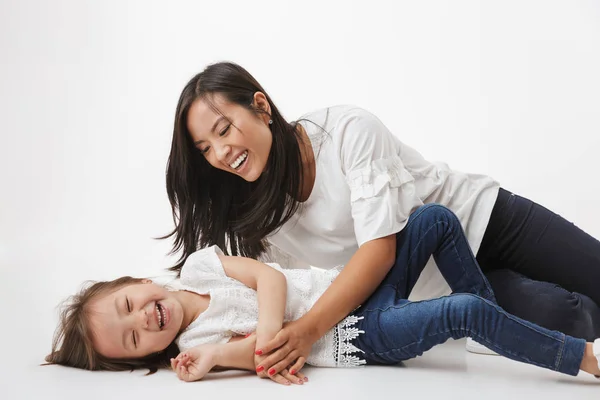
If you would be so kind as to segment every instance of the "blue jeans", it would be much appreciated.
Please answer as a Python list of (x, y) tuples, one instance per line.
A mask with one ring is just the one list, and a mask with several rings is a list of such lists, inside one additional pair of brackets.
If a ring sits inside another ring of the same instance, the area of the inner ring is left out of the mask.
[[(419, 208), (411, 215), (405, 228), (397, 234), (396, 262), (375, 292), (353, 314), (361, 318), (355, 327), (365, 332), (354, 339), (354, 344), (364, 352), (363, 356), (369, 364), (393, 364), (419, 356), (434, 346), (453, 338), (471, 337), (487, 347), (508, 358), (572, 375), (577, 375), (584, 354), (585, 340), (571, 337), (559, 332), (546, 329), (509, 314), (496, 304), (494, 295), (471, 250), (458, 219), (449, 209), (436, 204), (429, 204)], [(432, 300), (412, 302), (407, 299), (427, 261), (432, 254), (442, 274), (453, 291), (452, 295)]]

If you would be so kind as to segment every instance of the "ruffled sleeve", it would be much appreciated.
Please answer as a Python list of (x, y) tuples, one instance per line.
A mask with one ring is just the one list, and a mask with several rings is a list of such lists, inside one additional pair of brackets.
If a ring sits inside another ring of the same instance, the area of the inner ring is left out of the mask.
[(225, 255), (218, 246), (215, 245), (192, 253), (187, 259), (182, 269), (180, 278), (181, 284), (193, 287), (200, 293), (209, 293), (211, 289), (233, 287), (244, 285), (240, 282), (227, 276), (225, 272), (219, 255)]
[(423, 204), (416, 193), (413, 177), (403, 164), (400, 143), (379, 119), (367, 111), (358, 108), (352, 110), (342, 117), (336, 126), (340, 159), (344, 174), (351, 193), (351, 206), (356, 238), (359, 246), (369, 241), (396, 233), (403, 229), (411, 212)]

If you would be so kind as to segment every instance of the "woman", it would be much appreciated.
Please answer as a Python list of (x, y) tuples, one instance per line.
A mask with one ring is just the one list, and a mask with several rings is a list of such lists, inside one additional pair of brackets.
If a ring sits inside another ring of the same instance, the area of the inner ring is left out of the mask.
[[(595, 289), (600, 277), (600, 243), (557, 215), (530, 201), (504, 190), (490, 177), (453, 171), (445, 164), (428, 162), (418, 152), (399, 141), (374, 115), (357, 107), (339, 106), (313, 112), (293, 123), (286, 121), (261, 85), (243, 67), (230, 63), (218, 63), (208, 67), (189, 82), (181, 94), (177, 108), (172, 146), (167, 169), (167, 189), (175, 220), (174, 251), (183, 250), (183, 255), (174, 269), (180, 269), (186, 257), (199, 248), (214, 244), (235, 254), (253, 258), (261, 256), (268, 248), (281, 264), (297, 268), (309, 265), (326, 268), (345, 264), (340, 274), (324, 294), (302, 318), (287, 325), (262, 351), (272, 353), (264, 363), (280, 370), (308, 354), (313, 343), (347, 314), (364, 302), (393, 265), (402, 231), (412, 211), (425, 203), (439, 203), (451, 209), (459, 217), (473, 251), (497, 294), (498, 303), (509, 312), (548, 328), (590, 340), (600, 334), (600, 291)], [(427, 268), (415, 290), (421, 299), (449, 292), (436, 268)], [(531, 300), (548, 298), (542, 303)]]

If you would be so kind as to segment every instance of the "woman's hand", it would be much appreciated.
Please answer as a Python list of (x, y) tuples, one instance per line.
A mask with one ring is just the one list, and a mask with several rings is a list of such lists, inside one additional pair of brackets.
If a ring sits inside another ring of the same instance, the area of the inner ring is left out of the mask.
[(291, 383), (300, 385), (309, 380), (301, 373), (297, 372), (293, 375), (287, 367), (277, 373), (270, 374), (263, 368), (259, 367), (264, 360), (268, 356), (261, 356), (255, 355), (255, 363), (257, 366), (256, 370), (257, 374), (260, 378), (268, 378), (272, 380), (277, 383), (285, 385), (290, 385)]
[(219, 345), (210, 344), (197, 346), (187, 351), (181, 353), (175, 358), (171, 358), (171, 366), (176, 373), (179, 379), (188, 382), (199, 380), (203, 378), (210, 370), (218, 364), (219, 350)]
[(303, 318), (298, 320), (285, 324), (282, 330), (279, 331), (275, 337), (263, 346), (257, 346), (256, 356), (266, 356), (258, 362), (257, 370), (266, 371), (269, 376), (280, 373), (286, 369), (292, 375), (296, 375), (304, 365), (313, 345), (320, 337), (315, 327)]
[[(257, 375), (261, 378), (268, 378), (277, 383), (285, 385), (289, 385), (292, 383), (300, 385), (309, 380), (303, 374), (299, 373), (295, 374), (296, 375), (290, 373), (289, 369), (284, 369), (278, 373), (268, 374), (269, 371), (260, 366), (262, 361), (266, 359), (267, 355), (258, 355), (254, 354), (254, 359)], [(256, 345), (260, 347), (260, 343), (267, 344), (275, 335), (270, 334), (267, 336), (263, 333), (261, 338), (257, 336)], [(251, 336), (250, 334), (245, 337)]]

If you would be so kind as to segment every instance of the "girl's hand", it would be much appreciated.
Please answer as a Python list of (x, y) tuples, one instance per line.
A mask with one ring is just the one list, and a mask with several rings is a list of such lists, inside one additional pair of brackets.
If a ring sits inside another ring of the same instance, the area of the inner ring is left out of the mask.
[(175, 358), (171, 358), (171, 366), (176, 373), (179, 379), (188, 382), (199, 380), (203, 378), (213, 367), (217, 365), (218, 353), (218, 349), (217, 345), (201, 345), (181, 353)]
[(283, 329), (271, 340), (265, 345), (257, 348), (255, 355), (263, 355), (267, 356), (259, 362), (257, 366), (257, 371), (262, 367), (261, 371), (267, 371), (268, 375), (279, 373), (290, 366), (288, 371), (292, 375), (296, 375), (304, 365), (313, 345), (319, 338), (315, 328), (309, 325), (301, 319), (285, 324)]

